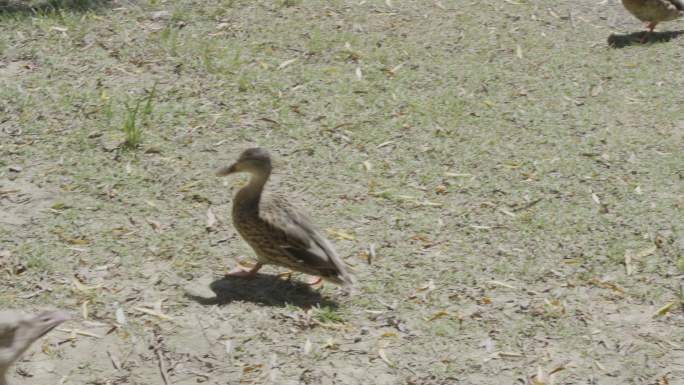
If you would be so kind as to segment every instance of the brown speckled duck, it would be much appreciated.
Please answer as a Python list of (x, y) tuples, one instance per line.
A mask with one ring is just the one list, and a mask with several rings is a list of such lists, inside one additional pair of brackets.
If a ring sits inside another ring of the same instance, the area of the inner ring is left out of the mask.
[(353, 278), (346, 270), (344, 264), (331, 244), (300, 209), (288, 202), (286, 198), (280, 195), (264, 191), (264, 187), (270, 176), (272, 169), (270, 154), (262, 148), (252, 148), (244, 151), (235, 163), (218, 171), (216, 175), (225, 176), (240, 172), (246, 172), (252, 174), (249, 183), (238, 191), (233, 201), (232, 216), (234, 226), (245, 241), (250, 245), (257, 255), (258, 263), (250, 270), (237, 268), (228, 273), (228, 276), (253, 277), (264, 264), (272, 264), (319, 277), (333, 283), (349, 286), (353, 284)]
[(31, 344), (63, 322), (69, 319), (68, 315), (60, 311), (46, 311), (36, 315), (29, 316), (16, 311), (0, 311), (0, 385), (8, 385), (6, 376), (8, 371), (11, 366), (31, 345)]
[(653, 32), (657, 24), (661, 22), (674, 20), (684, 15), (684, 0), (622, 0), (624, 7), (637, 18), (642, 21), (647, 23), (648, 33)]

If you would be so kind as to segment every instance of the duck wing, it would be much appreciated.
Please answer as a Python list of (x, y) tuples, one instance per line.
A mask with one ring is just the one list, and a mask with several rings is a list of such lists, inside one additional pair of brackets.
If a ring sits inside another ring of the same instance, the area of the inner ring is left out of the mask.
[(351, 285), (353, 281), (352, 277), (346, 270), (342, 261), (336, 252), (330, 241), (325, 238), (308, 217), (301, 209), (289, 203), (284, 197), (273, 194), (263, 196), (259, 209), (260, 219), (266, 224), (281, 243), (280, 248), (286, 253), (290, 260), (288, 266), (306, 273), (312, 273), (337, 284)]

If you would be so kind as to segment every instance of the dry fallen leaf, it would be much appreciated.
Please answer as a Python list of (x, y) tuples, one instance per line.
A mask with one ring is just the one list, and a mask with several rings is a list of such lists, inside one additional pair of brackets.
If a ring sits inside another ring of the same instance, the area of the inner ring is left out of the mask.
[(421, 300), (427, 298), (427, 297), (431, 291), (432, 292), (436, 287), (433, 281), (431, 280), (426, 284), (417, 288), (416, 289), (408, 298), (411, 299), (415, 299), (419, 297), (419, 293), (421, 293), (422, 298), (420, 298)]
[(624, 260), (627, 276), (632, 275), (633, 271), (634, 271), (632, 263), (632, 259), (633, 259), (631, 250), (626, 250), (624, 256)]
[(88, 305), (90, 301), (88, 300), (87, 300), (82, 303), (82, 316), (84, 320), (88, 320), (89, 316)]
[(71, 238), (65, 237), (64, 240), (70, 244), (75, 245), (86, 245), (90, 243), (90, 241), (86, 239), (80, 238)]
[(323, 346), (324, 348), (329, 349), (337, 349), (339, 345), (337, 341), (333, 338), (328, 338)]
[(418, 206), (438, 207), (442, 207), (442, 203), (425, 200), (422, 201), (414, 201), (413, 203)]
[(278, 69), (283, 69), (290, 65), (296, 61), (297, 61), (297, 58), (293, 58), (295, 59), (290, 59), (283, 62), (278, 66)]
[(166, 20), (170, 18), (171, 17), (171, 13), (170, 12), (165, 10), (160, 11), (151, 12), (150, 15), (150, 19), (153, 20)]
[(207, 216), (206, 230), (211, 231), (217, 223), (217, 219), (215, 215), (211, 209), (211, 207), (209, 207), (206, 214)]
[(389, 360), (384, 349), (380, 348), (378, 351), (378, 354), (379, 356), (388, 366), (393, 367), (395, 366), (393, 362)]
[(326, 229), (327, 233), (333, 238), (339, 240), (354, 240), (356, 239), (354, 235), (345, 232), (340, 230), (332, 229)]
[(161, 299), (156, 301), (155, 301), (153, 305), (153, 309), (157, 312), (160, 313), (164, 312), (162, 310), (162, 304), (164, 300), (165, 299)]
[(436, 287), (433, 280), (429, 280), (426, 284), (417, 288), (416, 291), (419, 292), (427, 291), (428, 292), (434, 290)]
[(245, 374), (257, 371), (260, 371), (263, 366), (263, 364), (252, 364), (254, 365), (250, 365), (243, 367), (243, 373)]
[(633, 257), (637, 259), (643, 258), (652, 254), (657, 250), (657, 247), (658, 246), (654, 245), (639, 251), (635, 253)]
[(668, 314), (672, 308), (674, 304), (674, 302), (669, 302), (671, 303), (668, 303), (659, 309), (657, 311), (653, 316), (653, 318), (656, 318), (664, 316)]
[(161, 223), (155, 220), (148, 218), (146, 218), (146, 222), (150, 225), (155, 232), (160, 233), (162, 232), (162, 227)]
[(359, 258), (365, 261), (369, 264), (371, 264), (371, 257), (369, 252), (367, 251), (369, 250), (361, 250), (357, 255)]
[(492, 285), (505, 287), (511, 289), (516, 290), (518, 289), (514, 286), (507, 284), (503, 282), (492, 280), (493, 281), (488, 281), (487, 283)]
[(72, 281), (73, 286), (77, 291), (84, 292), (101, 288), (104, 284), (100, 284), (93, 286), (87, 286), (81, 283), (78, 279), (74, 278)]
[(448, 177), (455, 177), (453, 178), (462, 177), (472, 177), (472, 174), (468, 173), (461, 173), (445, 172), (444, 175)]
[(510, 211), (503, 208), (498, 208), (498, 212), (499, 211), (504, 214), (510, 217), (516, 217), (516, 214)]
[(101, 339), (99, 338), (103, 338), (102, 336), (89, 332), (76, 329), (67, 329), (57, 328), (53, 330), (70, 334), (70, 339), (75, 339), (76, 334), (77, 335), (81, 335)]
[(178, 189), (179, 192), (188, 192), (192, 190), (195, 187), (201, 184), (201, 182), (199, 181), (192, 181), (190, 182), (185, 184)]
[(546, 379), (546, 377), (544, 373), (541, 368), (541, 367), (538, 366), (536, 375), (532, 377), (532, 385), (549, 385)]
[(624, 260), (627, 275), (632, 275), (634, 271), (633, 262), (636, 260), (649, 256), (657, 251), (657, 244), (652, 246), (648, 247), (637, 252), (633, 252), (633, 251), (629, 249), (625, 251)]
[(570, 366), (571, 362), (572, 361), (566, 361), (565, 363), (561, 364), (550, 371), (549, 372), (549, 376), (551, 376), (551, 377), (556, 373), (560, 372), (567, 369)]
[(141, 307), (134, 307), (133, 310), (153, 316), (154, 316), (163, 320), (172, 320), (172, 317), (171, 317), (160, 312), (154, 311), (154, 310)]
[(603, 92), (603, 88), (601, 84), (598, 84), (590, 88), (590, 96), (595, 97), (599, 95)]
[(617, 284), (607, 281), (603, 281), (597, 278), (594, 278), (589, 282), (597, 286), (610, 289), (618, 293), (623, 294), (624, 294), (624, 289), (623, 289), (619, 286)]
[(447, 311), (443, 310), (441, 311), (440, 311), (431, 316), (427, 321), (433, 321), (444, 317), (449, 315), (449, 313)]
[(366, 172), (370, 172), (372, 169), (372, 165), (370, 161), (366, 160), (367, 161), (363, 161), (363, 163), (362, 163), (364, 167)]
[(304, 355), (307, 356), (311, 353), (313, 346), (309, 338), (307, 338), (305, 342), (302, 350)]
[(118, 307), (115, 312), (116, 322), (120, 325), (125, 325), (126, 323), (126, 319), (125, 314), (123, 308), (119, 307)]

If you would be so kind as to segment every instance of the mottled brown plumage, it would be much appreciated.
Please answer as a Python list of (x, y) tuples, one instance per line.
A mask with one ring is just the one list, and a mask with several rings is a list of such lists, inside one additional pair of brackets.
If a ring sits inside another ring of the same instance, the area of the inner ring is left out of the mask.
[(266, 150), (259, 148), (252, 148), (243, 152), (240, 157), (233, 165), (219, 170), (218, 175), (224, 176), (239, 172), (247, 172), (251, 174), (250, 182), (238, 192), (233, 200), (232, 213), (234, 225), (242, 237), (255, 251), (259, 263), (251, 271), (232, 275), (253, 276), (263, 264), (273, 264), (308, 274), (318, 276), (333, 283), (351, 285), (353, 280), (331, 244), (312, 223), (300, 208), (293, 205), (282, 195), (264, 191), (264, 187), (269, 178), (272, 169), (270, 156)]
[(7, 385), (7, 380), (6, 375), (11, 365), (29, 348), (31, 344), (50, 331), (56, 326), (69, 319), (68, 315), (59, 311), (46, 311), (36, 315), (26, 315), (16, 311), (2, 311), (0, 314), (0, 385)]
[(649, 32), (652, 32), (657, 24), (661, 22), (674, 20), (684, 15), (684, 0), (622, 0), (624, 7), (637, 18), (642, 21), (648, 23)]

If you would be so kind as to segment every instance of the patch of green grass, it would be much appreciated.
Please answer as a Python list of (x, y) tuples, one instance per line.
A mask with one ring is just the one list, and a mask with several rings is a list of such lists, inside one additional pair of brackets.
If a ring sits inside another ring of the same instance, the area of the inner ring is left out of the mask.
[(684, 272), (684, 256), (680, 256), (676, 261), (676, 265), (677, 269), (681, 272)]
[(179, 34), (178, 29), (172, 26), (166, 26), (158, 35), (166, 54), (172, 57), (177, 57), (179, 53), (178, 52), (179, 40), (178, 36)]
[(142, 137), (143, 133), (141, 125), (138, 122), (138, 113), (140, 105), (140, 101), (137, 101), (133, 107), (130, 107), (127, 103), (125, 106), (126, 111), (122, 129), (125, 135), (124, 148), (129, 149), (134, 149), (138, 147), (142, 141)]
[(51, 266), (51, 260), (49, 256), (42, 254), (30, 254), (26, 260), (26, 265), (29, 270), (36, 271), (42, 271), (40, 272), (48, 271)]
[(344, 319), (337, 309), (335, 309), (329, 306), (323, 306), (314, 308), (313, 313), (313, 319), (314, 319), (322, 323), (343, 323)]
[(157, 85), (155, 84), (147, 96), (137, 99), (132, 107), (126, 103), (125, 106), (125, 115), (123, 123), (122, 130), (125, 136), (124, 143), (124, 149), (135, 149), (140, 145), (143, 139), (143, 126), (147, 126), (151, 115), (153, 111), (153, 102), (156, 92)]

